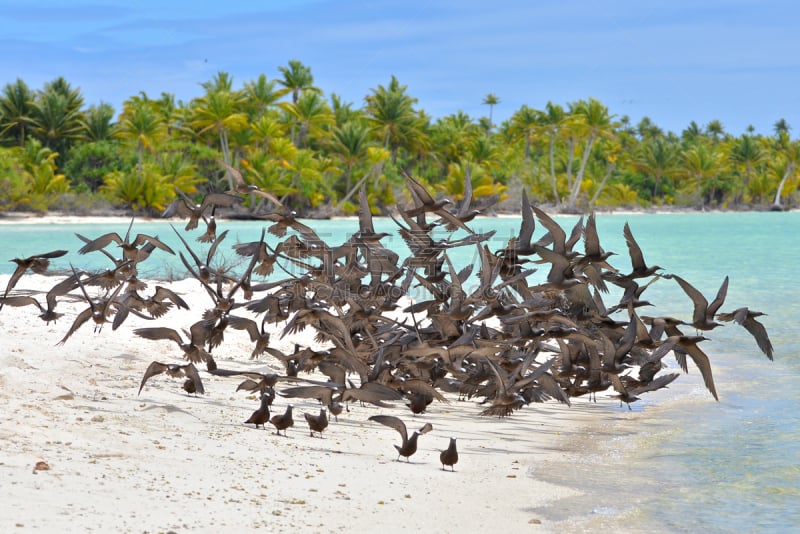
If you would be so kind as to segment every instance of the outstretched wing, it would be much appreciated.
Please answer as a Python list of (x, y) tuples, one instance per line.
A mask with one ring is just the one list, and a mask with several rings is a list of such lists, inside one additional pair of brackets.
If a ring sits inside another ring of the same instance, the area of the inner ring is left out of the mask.
[(401, 435), (403, 444), (407, 443), (407, 432), (405, 424), (398, 417), (389, 415), (376, 415), (370, 417), (369, 420), (374, 421), (394, 429)]
[(189, 363), (182, 366), (181, 367), (185, 376), (193, 382), (195, 388), (195, 392), (201, 394), (205, 394), (204, 388), (199, 374), (197, 369), (193, 363)]
[(146, 370), (144, 375), (141, 381), (139, 390), (137, 396), (140, 394), (147, 380), (151, 377), (162, 373), (166, 371), (168, 367), (168, 365), (161, 363), (157, 361), (152, 361)]

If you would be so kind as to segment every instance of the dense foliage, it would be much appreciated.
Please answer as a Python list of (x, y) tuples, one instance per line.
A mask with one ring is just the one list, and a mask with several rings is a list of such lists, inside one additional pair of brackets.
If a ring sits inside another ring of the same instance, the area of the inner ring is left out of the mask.
[(174, 199), (176, 187), (192, 195), (228, 189), (234, 182), (219, 161), (241, 170), (246, 181), (272, 192), (297, 211), (330, 214), (351, 213), (355, 208), (352, 196), (365, 183), (372, 204), (380, 208), (396, 203), (404, 170), (443, 193), (459, 197), (466, 172), (472, 179), (476, 197), (500, 194), (515, 201), (523, 188), (538, 202), (552, 204), (565, 211), (587, 211), (595, 207), (682, 206), (700, 208), (788, 207), (796, 204), (799, 179), (800, 142), (791, 138), (789, 125), (780, 118), (770, 136), (749, 131), (737, 137), (727, 132), (718, 120), (701, 127), (693, 122), (679, 134), (665, 132), (646, 117), (634, 125), (593, 98), (560, 105), (549, 101), (542, 110), (523, 106), (501, 125), (492, 124), (492, 110), (501, 102), (497, 94), (486, 95), (487, 117), (474, 118), (460, 111), (434, 120), (417, 106), (417, 101), (396, 78), (369, 91), (360, 107), (315, 86), (311, 68), (293, 59), (271, 81), (263, 74), (237, 88), (231, 76), (223, 71), (201, 84), (203, 95), (184, 104), (165, 92), (155, 99), (142, 92), (127, 99), (118, 115), (108, 103), (86, 105), (78, 89), (60, 76), (36, 91), (20, 79), (6, 84), (0, 93), (0, 210), (68, 208), (80, 197), (84, 206), (111, 204), (156, 214)]

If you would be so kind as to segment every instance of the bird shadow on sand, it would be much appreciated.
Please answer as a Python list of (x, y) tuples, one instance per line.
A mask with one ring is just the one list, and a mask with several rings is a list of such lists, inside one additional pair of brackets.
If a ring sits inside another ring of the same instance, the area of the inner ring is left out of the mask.
[(145, 407), (138, 410), (142, 412), (157, 411), (164, 411), (170, 414), (175, 413), (185, 414), (183, 415), (189, 416), (198, 420), (203, 420), (195, 414), (191, 412), (172, 404), (163, 404), (155, 403), (151, 401), (149, 405)]

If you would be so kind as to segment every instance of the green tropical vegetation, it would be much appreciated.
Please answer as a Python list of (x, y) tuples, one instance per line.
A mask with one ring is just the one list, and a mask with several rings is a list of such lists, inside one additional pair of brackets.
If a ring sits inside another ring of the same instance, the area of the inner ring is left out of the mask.
[[(465, 176), (472, 180), (475, 197), (495, 195), (514, 201), (524, 188), (535, 201), (569, 213), (608, 208), (682, 207), (700, 209), (788, 208), (798, 205), (800, 141), (791, 138), (789, 123), (778, 118), (772, 132), (731, 134), (718, 119), (702, 126), (692, 122), (681, 133), (665, 132), (645, 116), (635, 125), (594, 98), (564, 103), (548, 102), (539, 109), (524, 104), (499, 125), (492, 116), (503, 100), (492, 92), (482, 99), (487, 115), (475, 118), (459, 110), (437, 119), (426, 114), (408, 88), (395, 77), (368, 90), (362, 103), (349, 103), (315, 85), (311, 67), (293, 59), (271, 80), (265, 74), (238, 84), (227, 71), (199, 84), (203, 94), (185, 103), (166, 92), (155, 98), (141, 92), (128, 98), (118, 112), (105, 102), (86, 104), (80, 90), (60, 76), (36, 90), (20, 79), (5, 84), (0, 92), (0, 211), (18, 210), (83, 209), (107, 205), (155, 215), (176, 197), (176, 188), (192, 196), (234, 188), (234, 177), (220, 161), (240, 171), (245, 181), (276, 194), (285, 205), (304, 214), (330, 215), (354, 213), (358, 190), (364, 184), (376, 213), (404, 200), (403, 172), (413, 175), (439, 193), (460, 197)], [(257, 199), (249, 198), (246, 204), (256, 210)]]

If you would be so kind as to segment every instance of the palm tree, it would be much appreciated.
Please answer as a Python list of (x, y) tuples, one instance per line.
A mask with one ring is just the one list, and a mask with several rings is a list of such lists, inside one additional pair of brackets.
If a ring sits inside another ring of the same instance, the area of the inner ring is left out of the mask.
[(200, 84), (207, 94), (221, 91), (233, 92), (233, 78), (227, 71), (219, 71), (214, 75), (213, 75), (211, 80)]
[(742, 170), (743, 174), (744, 182), (735, 197), (735, 202), (738, 203), (741, 199), (742, 195), (748, 188), (751, 181), (751, 176), (757, 166), (766, 159), (767, 154), (759, 144), (757, 140), (751, 135), (745, 135), (735, 140), (731, 148), (730, 158), (734, 166)]
[(320, 94), (316, 92), (304, 92), (296, 102), (285, 102), (280, 104), (281, 109), (285, 112), (292, 125), (292, 141), (300, 148), (307, 146), (309, 140), (323, 135), (326, 127), (335, 125), (334, 115)]
[(283, 74), (283, 79), (278, 79), (277, 83), (284, 86), (288, 92), (292, 94), (292, 102), (296, 103), (303, 92), (309, 91), (321, 93), (321, 90), (313, 85), (314, 80), (311, 69), (298, 60), (294, 59), (288, 62), (288, 67), (280, 66), (279, 71)]
[(714, 119), (709, 122), (706, 126), (706, 132), (712, 139), (714, 143), (719, 142), (720, 138), (724, 136), (724, 127), (721, 121)]
[(346, 196), (352, 190), (352, 175), (355, 167), (366, 159), (368, 150), (371, 145), (369, 134), (369, 129), (365, 124), (355, 121), (350, 121), (339, 127), (334, 128), (328, 144), (332, 157), (340, 161), (344, 168), (343, 176), (345, 180), (343, 191)]
[(484, 136), (479, 136), (469, 144), (467, 158), (477, 164), (481, 167), (489, 170), (500, 169), (503, 157), (503, 152), (500, 146), (495, 142), (493, 138), (488, 138)]
[(114, 109), (110, 104), (102, 102), (98, 105), (93, 105), (89, 107), (85, 113), (82, 121), (83, 131), (82, 138), (89, 142), (95, 142), (111, 138), (113, 131), (113, 127)]
[(524, 104), (520, 109), (515, 112), (510, 118), (509, 133), (514, 139), (523, 139), (523, 152), (526, 159), (531, 159), (531, 149), (533, 138), (540, 124), (540, 112)]
[(678, 154), (675, 146), (663, 137), (656, 137), (639, 145), (636, 157), (632, 160), (632, 166), (636, 169), (653, 178), (652, 198), (656, 198), (658, 194), (659, 185), (662, 178), (672, 175), (678, 170)]
[(684, 171), (687, 177), (694, 180), (695, 184), (695, 198), (698, 207), (703, 208), (704, 206), (703, 195), (704, 189), (709, 188), (709, 197), (714, 199), (714, 182), (724, 169), (725, 161), (724, 154), (716, 146), (705, 143), (699, 143), (694, 145), (683, 153), (683, 165)]
[(773, 126), (773, 130), (776, 136), (777, 137), (781, 137), (782, 134), (789, 134), (791, 128), (788, 122), (784, 118), (780, 118), (775, 122)]
[[(555, 165), (556, 159), (556, 141), (562, 128), (566, 125), (568, 118), (562, 106), (549, 102), (545, 105), (545, 110), (537, 114), (537, 120), (539, 127), (542, 132), (547, 134), (548, 140), (548, 156), (552, 191), (555, 203), (560, 206), (561, 200), (558, 191), (556, 169)], [(571, 155), (569, 163), (571, 166)]]
[(781, 200), (786, 183), (791, 179), (797, 176), (796, 172), (800, 161), (800, 142), (796, 141), (787, 144), (780, 154), (780, 157), (771, 165), (780, 179), (772, 206), (772, 210), (779, 210), (783, 209)]
[(493, 116), (493, 107), (501, 102), (498, 96), (492, 93), (488, 93), (484, 98), (482, 102), (483, 105), (489, 105), (489, 127), (487, 130), (487, 135), (493, 126), (492, 120)]
[(348, 122), (356, 120), (361, 120), (363, 117), (363, 112), (353, 108), (353, 103), (349, 102), (343, 102), (341, 97), (335, 93), (330, 95), (330, 107), (334, 115), (336, 126), (340, 127)]
[(33, 103), (35, 95), (23, 80), (17, 78), (16, 82), (6, 84), (0, 96), (0, 138), (9, 139), (19, 146), (25, 145), (26, 132), (32, 123)]
[[(599, 152), (593, 159), (592, 164), (594, 168), (592, 173), (595, 177), (592, 181), (594, 192), (588, 203), (589, 208), (593, 209), (605, 187), (608, 181), (620, 163), (626, 164), (628, 162), (623, 160), (628, 157), (628, 153), (622, 150), (622, 145), (616, 140), (603, 140), (598, 144)], [(636, 195), (635, 191), (632, 199), (630, 194), (622, 196), (621, 200), (629, 204), (636, 200)], [(602, 178), (598, 181), (596, 177), (602, 173)], [(617, 194), (622, 190), (616, 189)], [(617, 185), (627, 185), (625, 184), (614, 184)]]
[(46, 146), (61, 154), (66, 154), (68, 148), (72, 142), (81, 136), (83, 116), (81, 109), (84, 100), (78, 89), (73, 89), (62, 76), (46, 84), (43, 90), (39, 91), (33, 104), (32, 121), (32, 133)]
[(275, 118), (274, 113), (271, 112), (250, 123), (251, 141), (257, 147), (263, 150), (268, 150), (274, 139), (285, 137), (285, 130), (282, 124)]
[(450, 162), (459, 161), (467, 151), (469, 145), (480, 133), (471, 118), (465, 113), (460, 111), (441, 118), (432, 126), (430, 134), (433, 150), (441, 155), (440, 162), (444, 171)]
[(698, 141), (703, 135), (702, 131), (698, 124), (694, 121), (691, 121), (688, 127), (682, 131), (681, 136), (682, 140), (687, 144), (691, 144)]
[(176, 103), (175, 95), (167, 92), (162, 92), (160, 98), (152, 101), (156, 110), (162, 117), (167, 128), (167, 133), (170, 137), (174, 131), (181, 132), (186, 132), (190, 130), (182, 124), (182, 118), (186, 111), (180, 101)]
[(114, 136), (121, 139), (135, 143), (137, 154), (137, 170), (141, 177), (144, 171), (144, 160), (145, 150), (152, 150), (157, 143), (167, 135), (167, 128), (162, 115), (157, 111), (153, 101), (133, 98), (123, 103), (123, 111), (115, 127)]
[(608, 108), (595, 98), (591, 98), (587, 101), (579, 101), (571, 107), (576, 120), (579, 130), (585, 130), (585, 139), (580, 166), (572, 187), (566, 206), (568, 210), (575, 210), (577, 206), (577, 201), (586, 167), (593, 146), (596, 140), (601, 137), (611, 137), (615, 125), (612, 121), (614, 115), (609, 115)]
[(639, 122), (636, 126), (636, 130), (641, 140), (663, 135), (663, 131), (657, 126), (653, 123), (649, 117), (645, 116)]
[(285, 89), (281, 90), (276, 90), (275, 85), (279, 82), (275, 80), (268, 81), (265, 74), (260, 74), (258, 78), (246, 83), (244, 91), (247, 99), (245, 103), (245, 107), (252, 118), (259, 119), (263, 116), (267, 109), (275, 105), (280, 98), (289, 92)]
[(32, 123), (32, 131), (47, 147), (55, 150), (62, 143), (65, 138), (77, 138), (80, 133), (80, 113), (70, 111), (64, 96), (54, 92), (47, 92), (39, 95), (34, 104), (34, 111)]
[(396, 160), (398, 148), (402, 146), (410, 146), (415, 138), (422, 135), (421, 126), (418, 115), (413, 107), (417, 100), (406, 93), (407, 86), (400, 84), (394, 75), (387, 87), (381, 85), (372, 90), (372, 94), (365, 97), (367, 120), (373, 130), (379, 137), (384, 147), (390, 150), (393, 161)]
[[(193, 114), (191, 124), (196, 130), (198, 136), (213, 130), (217, 133), (224, 163), (231, 165), (231, 154), (229, 142), (230, 133), (245, 129), (248, 125), (247, 114), (241, 111), (242, 107), (243, 97), (241, 93), (224, 90), (210, 92), (194, 101)], [(230, 189), (234, 187), (233, 178), (227, 171), (226, 174)]]

